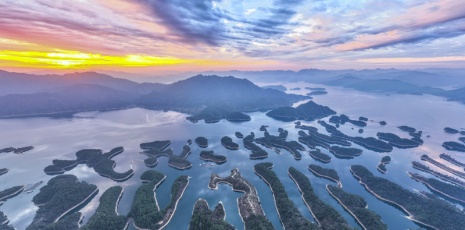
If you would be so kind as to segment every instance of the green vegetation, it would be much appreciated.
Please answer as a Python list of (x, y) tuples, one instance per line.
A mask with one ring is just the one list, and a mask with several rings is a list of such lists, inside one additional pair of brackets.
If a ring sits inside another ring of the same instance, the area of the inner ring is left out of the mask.
[(392, 133), (387, 133), (379, 132), (378, 131), (377, 136), (379, 139), (387, 141), (389, 144), (393, 146), (401, 149), (414, 148), (419, 146), (423, 144), (423, 140), (414, 136), (412, 139), (401, 138), (398, 136)]
[(223, 119), (225, 119), (231, 122), (244, 122), (249, 121), (252, 119), (248, 115), (238, 111), (233, 111), (233, 108), (231, 108), (227, 106), (218, 106), (214, 105), (216, 106), (209, 106), (202, 110), (186, 118), (188, 120), (194, 123), (196, 123), (201, 120), (204, 120), (204, 122), (209, 124), (213, 123), (217, 123)]
[(268, 162), (265, 163), (259, 163), (254, 166), (255, 173), (263, 179), (268, 185), (272, 191), (275, 203), (279, 217), (284, 228), (289, 229), (318, 229), (318, 227), (307, 219), (301, 215), (301, 214), (294, 204), (289, 198), (282, 183), (280, 181), (278, 177), (272, 169), (273, 164)]
[(390, 163), (391, 159), (391, 157), (389, 156), (384, 156), (381, 160), (382, 163), (386, 164)]
[(315, 176), (324, 178), (337, 183), (340, 188), (341, 186), (341, 184), (340, 179), (337, 172), (333, 169), (325, 168), (318, 165), (312, 164), (310, 164), (308, 168)]
[(283, 148), (290, 152), (294, 157), (296, 160), (300, 160), (302, 157), (301, 153), (298, 151), (304, 151), (305, 149), (302, 145), (295, 141), (286, 141), (287, 135), (288, 135), (288, 131), (287, 130), (279, 129), (279, 134), (278, 136), (270, 135), (266, 130), (264, 133), (264, 137), (256, 138), (255, 137), (255, 142), (264, 146), (268, 148), (276, 149), (277, 148)]
[(214, 162), (218, 164), (222, 164), (226, 162), (227, 160), (226, 156), (220, 155), (216, 155), (215, 156), (214, 151), (205, 151), (205, 150), (200, 152), (200, 159), (204, 160), (205, 161), (209, 161)]
[(15, 230), (14, 226), (8, 225), (9, 221), (8, 217), (1, 211), (0, 212), (0, 229), (3, 230)]
[(413, 161), (412, 164), (413, 168), (429, 173), (441, 179), (465, 188), (465, 182), (454, 177), (452, 177), (448, 175), (440, 173), (431, 169), (427, 166), (419, 162)]
[(453, 134), (457, 134), (460, 132), (458, 130), (453, 128), (447, 127), (445, 127), (444, 130), (446, 133)]
[(412, 127), (406, 126), (399, 126), (398, 128), (402, 130), (403, 131), (411, 133), (416, 132), (416, 129)]
[(456, 170), (431, 158), (427, 155), (422, 155), (420, 159), (428, 162), (446, 171), (462, 178), (465, 179), (465, 172)]
[(25, 186), (16, 186), (0, 191), (0, 201), (5, 201), (18, 195), (24, 190)]
[(331, 196), (337, 200), (344, 208), (346, 210), (352, 215), (360, 226), (364, 229), (375, 229), (377, 230), (388, 229), (387, 224), (383, 223), (380, 216), (371, 210), (367, 209), (368, 205), (363, 197), (345, 192), (342, 188), (330, 185), (327, 185), (326, 187)]
[(6, 168), (1, 168), (0, 171), (0, 175), (6, 174), (9, 170)]
[(232, 112), (226, 115), (226, 120), (230, 121), (231, 122), (244, 122), (252, 120), (250, 119), (252, 118), (248, 115), (241, 112), (239, 112), (235, 111), (237, 112)]
[(232, 170), (231, 171), (231, 175), (227, 177), (220, 177), (216, 174), (212, 174), (210, 178), (209, 187), (211, 189), (217, 189), (218, 183), (223, 183), (227, 184), (231, 186), (235, 192), (241, 192), (246, 193), (238, 199), (239, 212), (242, 219), (245, 224), (245, 229), (262, 229), (260, 230), (274, 229), (271, 223), (266, 217), (261, 207), (260, 201), (256, 190), (254, 186), (250, 182), (243, 178), (241, 174), (237, 168)]
[(322, 147), (326, 149), (329, 149), (332, 144), (335, 144), (345, 146), (349, 146), (352, 144), (351, 143), (341, 138), (337, 137), (330, 136), (323, 134), (319, 133), (317, 128), (309, 126), (298, 125), (295, 127), (301, 129), (309, 131), (308, 132), (308, 134), (303, 131), (302, 130), (298, 132), (299, 136), (298, 141), (305, 144), (309, 147), (313, 149), (317, 147), (318, 146)]
[(244, 147), (252, 151), (252, 154), (249, 155), (250, 159), (263, 159), (268, 157), (268, 153), (260, 147), (254, 143), (255, 137), (254, 133), (252, 131), (251, 134), (247, 135), (243, 140)]
[[(98, 193), (97, 186), (83, 182), (79, 182), (75, 175), (61, 175), (55, 177), (48, 181), (47, 185), (43, 186), (38, 194), (33, 197), (32, 201), (39, 208), (31, 224), (27, 228), (28, 230), (45, 229), (49, 225), (61, 219), (66, 215), (75, 211), (79, 206), (92, 199), (94, 195)], [(68, 220), (63, 223), (76, 224)]]
[(387, 122), (385, 121), (380, 121), (379, 124), (383, 126), (387, 125)]
[(268, 130), (266, 129), (270, 126), (265, 125), (262, 125), (259, 129), (259, 130), (264, 132)]
[(360, 149), (354, 148), (346, 148), (338, 146), (331, 146), (328, 150), (338, 158), (343, 159), (352, 159), (355, 157), (359, 156), (364, 152)]
[(461, 137), (457, 139), (463, 143), (465, 143), (465, 137)]
[(457, 142), (451, 141), (446, 141), (448, 142), (444, 142), (442, 146), (446, 149), (448, 150), (461, 152), (465, 152), (465, 145)]
[(1, 149), (0, 148), (0, 153), (5, 153), (14, 152), (15, 150), (15, 148), (13, 147), (9, 147)]
[(81, 221), (82, 214), (79, 212), (78, 212), (68, 215), (65, 216), (57, 222), (50, 224), (43, 228), (43, 230), (65, 230), (63, 229), (70, 230), (78, 230), (79, 228), (79, 221)]
[(155, 229), (161, 229), (168, 224), (175, 211), (178, 202), (181, 198), (188, 184), (188, 176), (181, 176), (176, 179), (172, 186), (171, 193), (171, 200), (168, 206), (160, 211), (154, 195), (154, 189), (164, 180), (165, 176), (161, 173), (153, 170), (150, 170), (143, 173), (140, 178), (144, 182), (146, 182), (137, 189), (128, 217), (133, 218), (135, 224), (138, 228)]
[(101, 230), (121, 230), (125, 229), (127, 221), (127, 217), (118, 215), (116, 211), (119, 200), (123, 192), (123, 188), (119, 186), (115, 186), (106, 190), (101, 196), (99, 206), (93, 216), (89, 220), (85, 226), (80, 229), (85, 230), (92, 230), (96, 229)]
[(323, 95), (327, 94), (327, 91), (321, 90), (317, 90), (319, 91), (313, 91), (309, 93), (305, 94), (308, 96)]
[(290, 167), (288, 171), (289, 174), (298, 187), (307, 206), (310, 210), (313, 216), (320, 226), (324, 229), (332, 229), (336, 230), (353, 229), (339, 213), (335, 209), (318, 198), (312, 187), (309, 179), (302, 173), (293, 167)]
[(56, 159), (52, 161), (53, 165), (47, 166), (44, 170), (44, 172), (49, 175), (63, 174), (64, 172), (72, 169), (78, 164), (85, 164), (89, 167), (92, 167), (100, 176), (107, 177), (111, 179), (119, 182), (124, 181), (130, 178), (134, 173), (133, 169), (129, 169), (129, 170), (123, 173), (115, 172), (114, 169), (116, 163), (112, 158), (117, 155), (124, 151), (124, 147), (117, 147), (106, 153), (102, 154), (102, 150), (96, 149), (84, 149), (77, 152), (76, 153), (77, 160), (58, 160)]
[(337, 113), (329, 108), (330, 107), (319, 105), (312, 101), (307, 102), (307, 103), (300, 105), (295, 108), (289, 106), (287, 107), (281, 107), (270, 111), (266, 113), (266, 115), (275, 119), (285, 121), (303, 120), (310, 121), (316, 120)]
[(366, 121), (368, 121), (368, 119), (363, 117), (360, 117), (359, 120), (353, 120), (351, 119), (346, 115), (343, 114), (339, 116), (332, 116), (329, 120), (329, 122), (337, 124), (343, 125), (346, 123), (350, 123), (357, 126), (361, 127), (365, 127), (367, 125)]
[(168, 164), (169, 166), (180, 170), (188, 169), (192, 167), (192, 163), (186, 159), (191, 152), (191, 147), (187, 144), (183, 146), (183, 151), (178, 155), (180, 156), (174, 155), (172, 148), (168, 148), (172, 142), (168, 140), (163, 141), (155, 141), (147, 143), (140, 144), (140, 147), (144, 150), (142, 153), (150, 157), (146, 159), (145, 158), (144, 162), (147, 167), (155, 167), (158, 163), (158, 157), (169, 157)]
[(465, 188), (464, 188), (447, 183), (437, 180), (433, 178), (428, 178), (424, 177), (419, 174), (409, 172), (409, 175), (414, 179), (424, 184), (433, 191), (438, 193), (445, 197), (450, 198), (461, 203), (461, 204), (465, 204)]
[(384, 156), (381, 160), (377, 167), (377, 170), (382, 173), (385, 174), (387, 172), (386, 165), (387, 164), (389, 164), (391, 160), (391, 157), (389, 156)]
[(443, 200), (436, 198), (434, 195), (426, 193), (417, 193), (406, 189), (395, 183), (383, 178), (374, 176), (370, 171), (363, 166), (359, 165), (353, 165), (350, 170), (354, 175), (366, 189), (378, 198), (403, 210), (409, 214), (410, 218), (415, 221), (432, 227), (438, 229), (442, 229), (446, 230), (451, 229), (457, 229), (457, 226), (465, 226), (465, 214), (459, 209)]
[(235, 228), (224, 220), (225, 216), (223, 205), (220, 203), (215, 207), (214, 212), (210, 210), (207, 202), (203, 199), (199, 199), (195, 204), (193, 209), (192, 216), (189, 226), (189, 230), (203, 230), (207, 229), (222, 230), (234, 230)]
[(202, 136), (198, 137), (195, 140), (195, 141), (198, 145), (199, 147), (203, 148), (207, 148), (208, 146), (208, 139)]
[(239, 132), (235, 132), (235, 136), (238, 138), (243, 138), (243, 134)]
[(324, 153), (323, 154), (319, 148), (316, 148), (316, 150), (311, 150), (309, 151), (309, 155), (316, 160), (321, 162), (324, 163), (329, 163), (331, 161), (331, 157), (328, 155)]
[(221, 144), (226, 148), (232, 150), (237, 150), (239, 149), (239, 145), (237, 143), (233, 142), (232, 138), (231, 138), (227, 136), (223, 136), (225, 137), (221, 138)]

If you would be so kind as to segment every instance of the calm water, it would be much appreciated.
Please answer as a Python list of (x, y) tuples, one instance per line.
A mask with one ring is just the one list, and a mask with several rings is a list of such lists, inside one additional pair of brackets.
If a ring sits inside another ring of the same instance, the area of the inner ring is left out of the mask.
[[(0, 120), (0, 147), (33, 145), (35, 149), (20, 155), (8, 154), (0, 154), (0, 168), (9, 168), (10, 172), (0, 177), (0, 190), (20, 184), (31, 184), (41, 181), (47, 182), (51, 177), (43, 173), (43, 168), (50, 164), (53, 159), (74, 159), (76, 151), (85, 148), (97, 148), (107, 151), (118, 146), (124, 146), (125, 152), (113, 158), (117, 163), (115, 170), (121, 172), (133, 167), (136, 173), (131, 179), (120, 183), (101, 177), (88, 167), (81, 165), (68, 172), (99, 187), (100, 192), (88, 205), (81, 210), (85, 216), (84, 223), (91, 216), (98, 205), (99, 196), (108, 188), (115, 185), (124, 187), (124, 194), (118, 208), (120, 214), (127, 214), (137, 188), (141, 185), (139, 177), (147, 168), (142, 161), (146, 158), (140, 153), (139, 143), (157, 140), (172, 140), (172, 147), (176, 153), (180, 153), (187, 140), (202, 136), (209, 138), (209, 149), (227, 156), (228, 160), (225, 164), (210, 168), (198, 165), (204, 162), (199, 159), (200, 148), (192, 143), (192, 152), (188, 159), (194, 164), (190, 170), (180, 171), (167, 166), (167, 158), (159, 158), (159, 164), (154, 169), (162, 172), (167, 175), (166, 181), (155, 191), (160, 207), (165, 207), (169, 202), (171, 185), (178, 176), (187, 175), (191, 177), (189, 185), (167, 229), (186, 229), (190, 220), (194, 203), (200, 198), (206, 199), (212, 209), (220, 200), (224, 205), (227, 213), (226, 220), (239, 229), (245, 228), (239, 216), (236, 199), (243, 194), (233, 192), (230, 186), (221, 184), (218, 190), (210, 190), (208, 186), (209, 178), (212, 173), (228, 176), (232, 168), (239, 168), (244, 177), (256, 186), (264, 211), (276, 229), (282, 229), (274, 205), (270, 189), (253, 171), (253, 164), (269, 161), (274, 163), (274, 170), (280, 178), (291, 198), (304, 216), (313, 220), (296, 186), (287, 174), (287, 169), (293, 165), (309, 177), (316, 192), (320, 197), (339, 211), (352, 226), (360, 228), (349, 214), (345, 212), (339, 204), (329, 196), (325, 188), (329, 181), (314, 177), (306, 168), (311, 163), (320, 164), (304, 153), (301, 161), (295, 161), (290, 153), (283, 151), (279, 154), (267, 149), (269, 158), (254, 162), (247, 157), (251, 153), (243, 147), (242, 141), (234, 136), (234, 132), (239, 131), (246, 135), (253, 130), (258, 137), (263, 135), (258, 129), (262, 125), (269, 125), (269, 132), (276, 135), (278, 127), (289, 130), (289, 140), (296, 140), (298, 135), (293, 123), (276, 121), (259, 112), (249, 114), (252, 118), (252, 122), (234, 123), (223, 121), (216, 124), (192, 123), (185, 120), (186, 115), (174, 112), (151, 111), (142, 109), (130, 109), (121, 111), (80, 113), (71, 118), (62, 119), (38, 118)], [(465, 105), (446, 101), (442, 98), (431, 96), (389, 95), (364, 93), (346, 89), (325, 87), (330, 94), (313, 97), (316, 102), (328, 106), (339, 113), (343, 113), (355, 119), (362, 115), (376, 122), (369, 122), (363, 134), (358, 134), (357, 129), (349, 124), (340, 127), (348, 135), (375, 136), (378, 131), (394, 133), (404, 137), (409, 136), (395, 127), (402, 125), (408, 125), (423, 131), (424, 144), (418, 148), (406, 150), (395, 149), (390, 154), (392, 161), (387, 167), (389, 173), (382, 175), (375, 168), (384, 154), (364, 150), (363, 155), (352, 160), (334, 159), (324, 166), (334, 168), (338, 171), (344, 190), (366, 197), (370, 209), (380, 214), (384, 222), (392, 229), (419, 228), (412, 221), (408, 220), (402, 212), (378, 200), (364, 189), (349, 172), (349, 167), (354, 164), (363, 164), (375, 174), (387, 178), (413, 190), (428, 191), (426, 187), (408, 177), (407, 171), (419, 172), (411, 168), (411, 160), (420, 160), (421, 154), (428, 154), (434, 158), (439, 158), (439, 154), (443, 152), (451, 154), (459, 160), (465, 161), (465, 154), (447, 151), (441, 147), (442, 141), (457, 140), (458, 136), (443, 133), (443, 127), (465, 128), (465, 124), (461, 122), (465, 114)], [(23, 229), (29, 225), (33, 218), (37, 209), (30, 201), (39, 189), (32, 193), (20, 195), (7, 201), (0, 208), (9, 218), (12, 225), (19, 229)], [(220, 139), (227, 134), (242, 146), (239, 151), (226, 150), (220, 143)], [(296, 87), (319, 86), (304, 83), (286, 84), (288, 88)], [(314, 126), (325, 132), (316, 122), (309, 122), (305, 124)], [(389, 125), (381, 127), (377, 122), (384, 119)], [(289, 91), (304, 94), (309, 91)]]

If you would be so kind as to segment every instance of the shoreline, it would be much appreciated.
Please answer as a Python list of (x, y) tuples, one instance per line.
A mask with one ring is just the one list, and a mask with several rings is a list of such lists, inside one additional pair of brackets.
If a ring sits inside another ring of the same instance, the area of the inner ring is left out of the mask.
[(13, 193), (7, 195), (3, 197), (0, 197), (0, 201), (4, 201), (4, 202), (9, 199), (17, 195), (22, 192), (25, 188), (27, 186), (23, 185), (22, 187)]
[(67, 210), (63, 213), (57, 218), (52, 222), (55, 223), (60, 220), (60, 219), (71, 211), (84, 203), (89, 200), (92, 196), (96, 195), (99, 191), (99, 190), (97, 187), (93, 192), (82, 201), (74, 206)]
[(301, 189), (300, 186), (293, 176), (289, 173), (289, 172), (288, 170), (288, 174), (290, 177), (294, 182), (297, 186), (300, 193), (301, 193), (301, 197), (304, 202), (309, 210), (313, 218), (318, 224), (320, 227), (321, 225), (321, 224), (319, 220), (317, 219), (312, 210), (310, 206), (307, 202), (304, 197), (304, 194)]
[(342, 188), (342, 184), (339, 180), (335, 180), (334, 178), (324, 175), (320, 174), (316, 172), (312, 169), (309, 167), (308, 166), (308, 170), (315, 174), (318, 177), (325, 178), (336, 183), (339, 188)]
[(434, 191), (439, 193), (451, 199), (461, 202), (465, 204), (465, 200), (462, 200), (460, 199), (447, 194), (433, 187), (427, 182), (421, 179), (422, 178), (415, 177), (409, 172), (408, 171), (409, 176), (413, 179), (424, 184), (429, 188)]
[(338, 198), (329, 190), (328, 185), (326, 185), (326, 189), (331, 196), (332, 197), (349, 213), (364, 230), (368, 230), (364, 225), (352, 211)]

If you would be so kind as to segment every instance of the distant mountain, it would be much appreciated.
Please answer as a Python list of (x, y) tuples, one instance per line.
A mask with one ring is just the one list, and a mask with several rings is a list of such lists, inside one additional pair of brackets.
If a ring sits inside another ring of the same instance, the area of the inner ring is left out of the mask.
[(263, 89), (246, 79), (240, 79), (233, 77), (226, 77), (197, 75), (197, 76), (168, 85), (162, 90), (141, 97), (139, 102), (141, 106), (154, 109), (167, 109), (191, 113), (199, 112), (207, 107), (217, 107), (228, 108), (229, 111), (254, 111), (260, 109), (270, 109), (285, 106), (289, 106), (293, 103), (308, 98), (307, 96), (289, 94), (273, 89)]
[(299, 106), (295, 108), (287, 106), (286, 107), (282, 107), (269, 111), (266, 115), (275, 119), (285, 121), (303, 120), (310, 121), (316, 120), (325, 117), (335, 114), (337, 113), (326, 106), (319, 105), (312, 101), (306, 103)]
[(0, 97), (0, 117), (22, 116), (43, 115), (61, 113), (72, 113), (84, 111), (119, 109), (133, 106), (135, 96), (129, 93), (103, 86), (84, 84), (79, 84), (55, 89), (51, 92), (30, 94), (13, 94)]
[[(293, 103), (310, 97), (288, 94), (277, 90), (261, 88), (247, 80), (230, 77), (206, 76), (200, 75), (168, 85), (156, 85), (148, 83), (136, 83), (107, 76), (89, 73), (89, 75), (81, 74), (74, 76), (67, 76), (74, 82), (80, 82), (80, 77), (87, 80), (91, 79), (96, 84), (76, 84), (61, 86), (54, 84), (48, 86), (46, 92), (15, 94), (0, 96), (0, 117), (6, 117), (40, 115), (81, 112), (86, 111), (119, 109), (131, 107), (141, 107), (150, 109), (169, 110), (187, 113), (193, 115), (188, 119), (194, 122), (201, 120), (208, 122), (216, 122), (222, 119), (233, 121), (247, 121), (251, 118), (242, 112), (261, 110), (267, 110), (283, 106), (289, 106)], [(23, 89), (34, 88), (23, 79), (19, 79), (23, 84)], [(34, 79), (33, 84), (39, 79)], [(141, 93), (147, 91), (151, 93)], [(110, 86), (101, 86), (105, 84)]]
[(267, 86), (263, 86), (260, 88), (269, 89), (273, 89), (278, 90), (284, 92), (288, 89), (285, 86), (281, 85), (265, 85)]
[(44, 92), (48, 92), (50, 89), (57, 88), (79, 84), (88, 84), (104, 86), (118, 90), (140, 95), (147, 94), (164, 87), (164, 84), (154, 83), (146, 83), (140, 84), (129, 80), (117, 78), (108, 75), (92, 72), (73, 73), (61, 75), (38, 75), (21, 73), (17, 73), (2, 71), (0, 69), (0, 96), (11, 94), (27, 94)]

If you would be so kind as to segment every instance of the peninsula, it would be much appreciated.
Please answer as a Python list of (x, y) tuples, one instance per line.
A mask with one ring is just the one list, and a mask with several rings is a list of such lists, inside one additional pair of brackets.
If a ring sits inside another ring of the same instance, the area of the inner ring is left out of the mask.
[(234, 226), (225, 221), (226, 214), (223, 207), (222, 203), (218, 203), (218, 205), (211, 211), (206, 200), (200, 198), (200, 199), (195, 202), (194, 208), (192, 212), (192, 217), (188, 229), (191, 230), (219, 229), (224, 230), (235, 230)]

